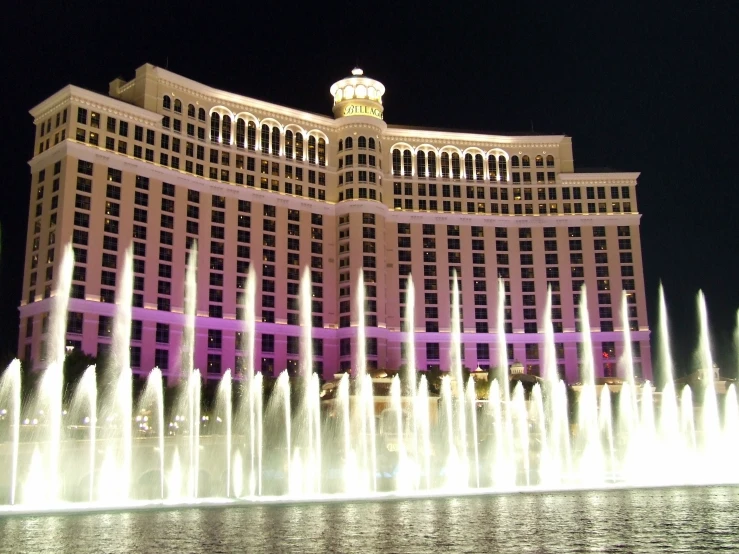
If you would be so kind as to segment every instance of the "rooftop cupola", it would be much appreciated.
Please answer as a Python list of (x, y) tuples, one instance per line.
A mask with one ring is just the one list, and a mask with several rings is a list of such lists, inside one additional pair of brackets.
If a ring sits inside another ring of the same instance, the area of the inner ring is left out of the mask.
[(376, 80), (366, 77), (360, 68), (354, 68), (351, 76), (343, 79), (333, 84), (330, 90), (334, 100), (333, 113), (336, 118), (361, 116), (379, 119), (383, 119), (383, 113), (382, 96), (385, 91), (384, 85)]

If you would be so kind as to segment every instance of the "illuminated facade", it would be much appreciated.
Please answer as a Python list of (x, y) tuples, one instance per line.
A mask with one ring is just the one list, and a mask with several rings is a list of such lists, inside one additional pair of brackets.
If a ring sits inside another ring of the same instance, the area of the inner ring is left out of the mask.
[(451, 273), (460, 275), (464, 365), (471, 368), (495, 366), (499, 276), (505, 281), (505, 325), (509, 362), (520, 361), (528, 372), (539, 373), (543, 359), (543, 318), (547, 287), (552, 286), (554, 327), (560, 371), (571, 382), (578, 380), (580, 332), (576, 305), (582, 283), (587, 285), (596, 375), (618, 375), (617, 358), (623, 353), (621, 290), (628, 291), (628, 317), (637, 374), (652, 377), (636, 194), (637, 173), (575, 173), (569, 136), (504, 136), (416, 129), (385, 123), (382, 100), (384, 86), (357, 71), (332, 86), (333, 119), (217, 90), (148, 64), (140, 67), (132, 81), (114, 80), (107, 96), (68, 85), (31, 110), (36, 125), (25, 267), (20, 313), (19, 356), (43, 366), (50, 303), (62, 246), (71, 240), (77, 253), (68, 328), (68, 343), (92, 355), (110, 347), (116, 285), (125, 249), (132, 243), (135, 260), (131, 363), (139, 374), (159, 365), (167, 375), (178, 375), (183, 321), (183, 281), (187, 251), (194, 240), (199, 244), (195, 365), (211, 378), (243, 365), (241, 346), (246, 271), (253, 263), (258, 277), (256, 367), (268, 372), (297, 369), (299, 349), (299, 277), (306, 266), (311, 273), (315, 368), (326, 376), (351, 367), (356, 350), (356, 277), (363, 271), (366, 285), (367, 354), (369, 366), (396, 369), (404, 363), (406, 279), (414, 275), (416, 356), (419, 368), (449, 368)]

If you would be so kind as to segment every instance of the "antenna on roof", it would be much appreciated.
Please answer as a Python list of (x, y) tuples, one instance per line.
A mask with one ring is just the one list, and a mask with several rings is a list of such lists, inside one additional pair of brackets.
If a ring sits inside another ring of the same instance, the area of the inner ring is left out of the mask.
[(167, 55), (165, 65), (165, 69), (168, 69), (168, 57)]
[(533, 134), (534, 130), (534, 125), (533, 120), (530, 120), (531, 127), (531, 131)]

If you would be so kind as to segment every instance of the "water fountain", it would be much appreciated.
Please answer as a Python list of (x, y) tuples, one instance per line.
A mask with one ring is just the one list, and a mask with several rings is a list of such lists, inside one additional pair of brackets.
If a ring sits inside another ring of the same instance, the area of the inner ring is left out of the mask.
[[(60, 509), (122, 509), (161, 503), (185, 505), (213, 502), (261, 502), (400, 495), (419, 495), (682, 484), (739, 483), (739, 404), (733, 384), (720, 403), (716, 393), (705, 299), (699, 295), (701, 380), (699, 389), (678, 385), (674, 379), (664, 294), (660, 292), (659, 349), (664, 385), (660, 391), (635, 377), (626, 296), (621, 301), (623, 352), (619, 360), (620, 392), (596, 380), (586, 289), (581, 291), (579, 310), (581, 382), (572, 388), (577, 394), (575, 419), (570, 420), (567, 387), (559, 373), (549, 290), (543, 321), (543, 377), (527, 390), (509, 375), (506, 335), (506, 290), (501, 280), (498, 289), (496, 356), (487, 398), (478, 397), (475, 378), (463, 379), (459, 289), (453, 276), (449, 373), (441, 378), (439, 396), (432, 392), (427, 374), (418, 371), (415, 354), (415, 291), (412, 276), (406, 281), (405, 366), (398, 374), (385, 376), (366, 368), (363, 274), (357, 277), (353, 325), (356, 335), (353, 370), (322, 386), (313, 370), (310, 271), (304, 271), (300, 289), (301, 318), (299, 375), (282, 372), (272, 385), (254, 366), (256, 274), (251, 269), (245, 283), (245, 316), (239, 349), (243, 354), (243, 367), (225, 371), (218, 387), (217, 402), (211, 413), (203, 408), (203, 377), (193, 363), (197, 248), (192, 248), (186, 273), (185, 314), (179, 373), (164, 376), (156, 367), (149, 373), (142, 398), (133, 398), (129, 356), (132, 280), (130, 250), (120, 275), (110, 366), (89, 368), (77, 384), (69, 406), (63, 405), (65, 328), (73, 260), (71, 248), (66, 250), (60, 268), (60, 285), (53, 298), (48, 364), (32, 402), (21, 405), (21, 365), (16, 359), (0, 378), (0, 422), (9, 429), (0, 445), (0, 512), (46, 511)], [(97, 388), (100, 374), (110, 386)], [(175, 398), (168, 410), (165, 398)]]

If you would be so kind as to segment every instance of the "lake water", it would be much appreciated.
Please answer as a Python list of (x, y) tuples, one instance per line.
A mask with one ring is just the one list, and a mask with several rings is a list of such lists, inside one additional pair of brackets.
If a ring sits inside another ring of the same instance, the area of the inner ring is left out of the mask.
[(406, 554), (443, 552), (552, 553), (597, 552), (739, 552), (739, 487), (713, 487), (594, 491), (335, 503), (280, 505), (254, 505), (173, 510), (162, 509), (128, 512), (43, 516), (0, 517), (0, 552), (45, 552), (64, 553), (105, 552), (182, 553), (271, 552), (340, 553), (395, 552)]

